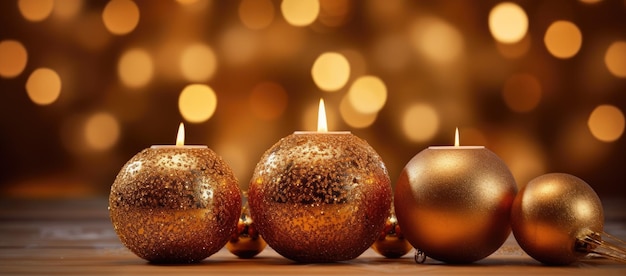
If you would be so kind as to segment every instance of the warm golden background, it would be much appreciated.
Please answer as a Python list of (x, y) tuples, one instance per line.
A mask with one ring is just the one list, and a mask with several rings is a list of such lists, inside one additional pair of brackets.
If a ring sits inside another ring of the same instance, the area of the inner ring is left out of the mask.
[(453, 144), (454, 128), (459, 126), (462, 145), (485, 145), (505, 160), (520, 185), (546, 172), (567, 172), (585, 179), (605, 200), (626, 201), (626, 139), (624, 133), (626, 102), (626, 0), (487, 1), (329, 0), (158, 1), (14, 0), (0, 2), (0, 190), (3, 197), (76, 197), (106, 195), (118, 171), (131, 156), (153, 144), (173, 144), (179, 122), (186, 122), (188, 144), (208, 144), (232, 166), (244, 190), (262, 153), (281, 138), (296, 130), (315, 130), (318, 98), (325, 98), (330, 130), (349, 130), (370, 143), (384, 159), (394, 183), (406, 161), (429, 145)]

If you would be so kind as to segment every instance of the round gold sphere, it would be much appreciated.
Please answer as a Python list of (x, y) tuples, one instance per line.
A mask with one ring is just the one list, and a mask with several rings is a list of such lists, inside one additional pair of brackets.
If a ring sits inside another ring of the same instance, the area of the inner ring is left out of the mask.
[(258, 230), (269, 246), (284, 257), (300, 262), (330, 262), (347, 260), (356, 258), (372, 245), (383, 228), (390, 209), (392, 195), (389, 177), (382, 160), (374, 150), (364, 141), (349, 133), (331, 133), (296, 133), (282, 139), (269, 149), (265, 153), (256, 167), (249, 188), (249, 203), (251, 215), (257, 226)]
[(404, 168), (397, 182), (394, 201), (397, 219), (405, 237), (413, 246), (432, 258), (449, 263), (470, 263), (486, 257), (498, 249), (504, 242), (510, 233), (510, 209), (517, 191), (515, 180), (504, 162), (492, 152), (484, 148), (459, 148), (447, 147), (443, 149), (425, 149), (412, 158)]
[(522, 187), (513, 204), (511, 212), (511, 222), (513, 233), (521, 248), (533, 258), (545, 264), (554, 265), (564, 265), (569, 264), (585, 256), (586, 252), (576, 250), (578, 239), (594, 233), (602, 233), (604, 220), (602, 206), (599, 198), (592, 188), (580, 178), (572, 175), (561, 173), (550, 173), (538, 177), (530, 181), (526, 186)]
[(232, 235), (226, 246), (229, 251), (240, 258), (245, 259), (252, 258), (262, 252), (267, 245), (264, 239), (260, 235), (256, 228), (256, 225), (244, 209), (238, 223), (236, 231)]
[(188, 263), (200, 261), (220, 250), (227, 242), (230, 236), (234, 232), (241, 209), (241, 196), (237, 181), (228, 165), (209, 148), (201, 148), (169, 147), (165, 148), (147, 148), (133, 157), (124, 165), (112, 185), (109, 200), (110, 216), (115, 230), (123, 244), (131, 251), (142, 258), (154, 263)]
[(388, 258), (399, 258), (403, 256), (413, 249), (410, 243), (405, 239), (400, 227), (397, 222), (396, 216), (392, 214), (385, 223), (385, 226), (383, 230), (372, 246), (371, 246), (374, 251)]

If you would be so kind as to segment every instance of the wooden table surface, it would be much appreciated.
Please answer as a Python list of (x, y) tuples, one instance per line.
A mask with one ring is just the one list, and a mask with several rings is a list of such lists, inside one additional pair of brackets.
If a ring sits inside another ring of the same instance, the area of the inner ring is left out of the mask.
[[(626, 265), (599, 258), (587, 258), (570, 266), (562, 267), (543, 266), (524, 253), (511, 236), (501, 248), (489, 257), (470, 265), (448, 265), (430, 259), (424, 264), (414, 264), (412, 252), (399, 259), (386, 259), (370, 249), (355, 260), (328, 264), (299, 264), (285, 259), (268, 247), (255, 259), (239, 259), (224, 249), (197, 264), (189, 265), (156, 265), (150, 264), (136, 256), (123, 247), (116, 235), (109, 220), (106, 198), (94, 199), (42, 201), (0, 200), (0, 274), (5, 275), (213, 275), (352, 275), (382, 274), (403, 275), (451, 274), (528, 274), (532, 273), (573, 275), (577, 274), (626, 275)], [(607, 221), (605, 231), (624, 239), (626, 235), (626, 221), (621, 203)]]

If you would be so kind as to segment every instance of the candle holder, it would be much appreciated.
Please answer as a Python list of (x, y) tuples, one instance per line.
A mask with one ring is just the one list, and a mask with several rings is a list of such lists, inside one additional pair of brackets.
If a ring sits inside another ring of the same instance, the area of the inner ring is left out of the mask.
[(496, 251), (504, 242), (511, 232), (510, 223), (510, 210), (517, 191), (515, 180), (506, 165), (497, 155), (483, 147), (470, 147), (447, 146), (443, 147), (430, 147), (420, 152), (409, 161), (403, 170), (396, 185), (395, 198), (395, 209), (398, 221), (407, 240), (419, 251), (435, 259), (450, 263), (469, 263), (482, 259)]
[(188, 263), (197, 262), (213, 254), (222, 248), (235, 230), (241, 209), (241, 196), (237, 181), (228, 165), (216, 154), (206, 147), (192, 146), (166, 146), (145, 149), (130, 159), (119, 172), (111, 188), (109, 200), (110, 216), (115, 230), (123, 244), (131, 251), (142, 258), (154, 263)]
[(251, 215), (257, 226), (258, 230), (270, 247), (283, 256), (297, 262), (330, 262), (347, 260), (356, 258), (372, 245), (382, 230), (386, 219), (390, 212), (391, 196), (390, 182), (386, 168), (378, 155), (366, 142), (347, 132), (297, 132), (282, 139), (265, 152), (255, 169), (249, 188), (249, 203)]

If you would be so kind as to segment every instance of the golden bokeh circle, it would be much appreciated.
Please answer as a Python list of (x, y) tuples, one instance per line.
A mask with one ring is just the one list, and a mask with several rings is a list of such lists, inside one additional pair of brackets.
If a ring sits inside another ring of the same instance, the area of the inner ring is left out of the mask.
[(604, 142), (612, 142), (618, 140), (623, 135), (625, 127), (625, 118), (623, 112), (618, 108), (612, 105), (603, 104), (596, 107), (591, 113), (588, 119), (587, 124), (590, 131), (595, 138)]
[(29, 97), (35, 104), (42, 105), (49, 105), (56, 101), (60, 95), (62, 86), (62, 82), (57, 72), (49, 68), (39, 68), (34, 71), (31, 74), (28, 78), (26, 84), (26, 91)]
[(217, 96), (212, 88), (203, 84), (192, 84), (185, 87), (179, 95), (178, 107), (181, 114), (186, 121), (193, 123), (199, 123), (207, 121), (215, 112), (217, 105)]
[(492, 8), (489, 14), (489, 28), (491, 33), (496, 40), (502, 43), (508, 43), (506, 44), (516, 43), (523, 39), (528, 30), (528, 18), (524, 10), (517, 4), (510, 2), (502, 2)]

